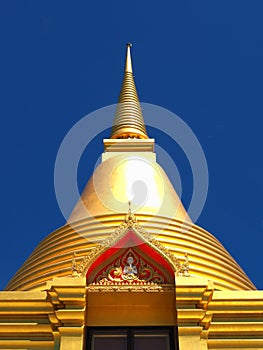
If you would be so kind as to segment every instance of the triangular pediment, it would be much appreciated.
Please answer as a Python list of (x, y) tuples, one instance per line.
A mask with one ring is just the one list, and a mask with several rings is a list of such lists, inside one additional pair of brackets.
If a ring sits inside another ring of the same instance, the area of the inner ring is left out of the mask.
[(126, 283), (132, 283), (137, 284), (146, 283), (170, 284), (174, 283), (174, 271), (171, 265), (166, 261), (162, 255), (158, 252), (133, 229), (129, 227), (126, 231), (124, 236), (97, 258), (87, 271), (87, 280), (88, 284), (93, 283), (105, 283), (109, 282)]
[(181, 265), (174, 255), (169, 252), (161, 243), (156, 240), (138, 224), (134, 215), (130, 211), (126, 216), (124, 222), (106, 239), (79, 262), (78, 263), (75, 255), (72, 266), (73, 274), (87, 277), (87, 284), (110, 284), (114, 283), (123, 284), (174, 284), (175, 275), (180, 269)]

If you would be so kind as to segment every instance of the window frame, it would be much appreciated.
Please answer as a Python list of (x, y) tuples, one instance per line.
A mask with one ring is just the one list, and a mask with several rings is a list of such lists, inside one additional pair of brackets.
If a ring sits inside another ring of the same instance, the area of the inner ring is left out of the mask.
[(85, 350), (97, 350), (94, 347), (94, 337), (118, 337), (126, 337), (127, 341), (127, 350), (134, 350), (134, 339), (141, 336), (145, 335), (150, 337), (167, 336), (168, 338), (167, 350), (174, 350), (179, 349), (178, 344), (178, 334), (177, 327), (169, 326), (152, 326), (142, 327), (138, 326), (124, 327), (86, 327), (86, 345)]

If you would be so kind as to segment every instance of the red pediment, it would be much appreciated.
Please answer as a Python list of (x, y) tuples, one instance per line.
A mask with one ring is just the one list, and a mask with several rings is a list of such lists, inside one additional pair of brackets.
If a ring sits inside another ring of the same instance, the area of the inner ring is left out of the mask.
[(86, 275), (87, 283), (104, 284), (114, 283), (121, 284), (143, 284), (147, 283), (168, 284), (174, 284), (175, 274), (174, 268), (161, 250), (149, 241), (133, 228), (128, 227), (118, 241), (118, 238), (108, 249), (104, 249), (95, 259), (88, 269)]

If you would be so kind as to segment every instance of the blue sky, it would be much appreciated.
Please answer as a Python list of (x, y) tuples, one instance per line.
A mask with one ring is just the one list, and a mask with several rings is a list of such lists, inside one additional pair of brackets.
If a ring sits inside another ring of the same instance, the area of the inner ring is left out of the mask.
[[(180, 116), (196, 134), (206, 155), (210, 177), (208, 198), (198, 224), (214, 234), (243, 268), (259, 289), (263, 289), (262, 258), (263, 217), (262, 206), (263, 184), (262, 150), (263, 146), (262, 130), (263, 56), (263, 2), (259, 0), (247, 0), (139, 2), (114, 2), (13, 0), (0, 3), (1, 63), (1, 180), (1, 266), (0, 289), (4, 286), (40, 241), (52, 231), (65, 223), (57, 203), (54, 191), (53, 176), (54, 165), (58, 148), (68, 130), (85, 115), (99, 108), (116, 103), (122, 79), (126, 41), (132, 41), (133, 58), (136, 84), (141, 101), (165, 107)], [(182, 152), (159, 135), (159, 141), (172, 156), (180, 172), (183, 188), (183, 201), (187, 208), (192, 188), (191, 170)], [(101, 138), (108, 136), (106, 132), (95, 139), (81, 161), (79, 168), (79, 186), (81, 190), (90, 175), (90, 165), (103, 150)], [(158, 133), (153, 135), (158, 140)]]

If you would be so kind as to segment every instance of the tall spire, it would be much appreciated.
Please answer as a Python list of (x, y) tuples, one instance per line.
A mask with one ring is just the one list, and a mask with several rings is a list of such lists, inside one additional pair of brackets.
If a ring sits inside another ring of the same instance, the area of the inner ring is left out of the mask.
[(112, 129), (111, 138), (115, 139), (118, 138), (135, 138), (146, 139), (148, 138), (140, 105), (137, 93), (133, 75), (131, 55), (131, 43), (128, 43), (127, 46), (126, 61), (125, 68), (124, 77), (116, 111), (114, 122)]

